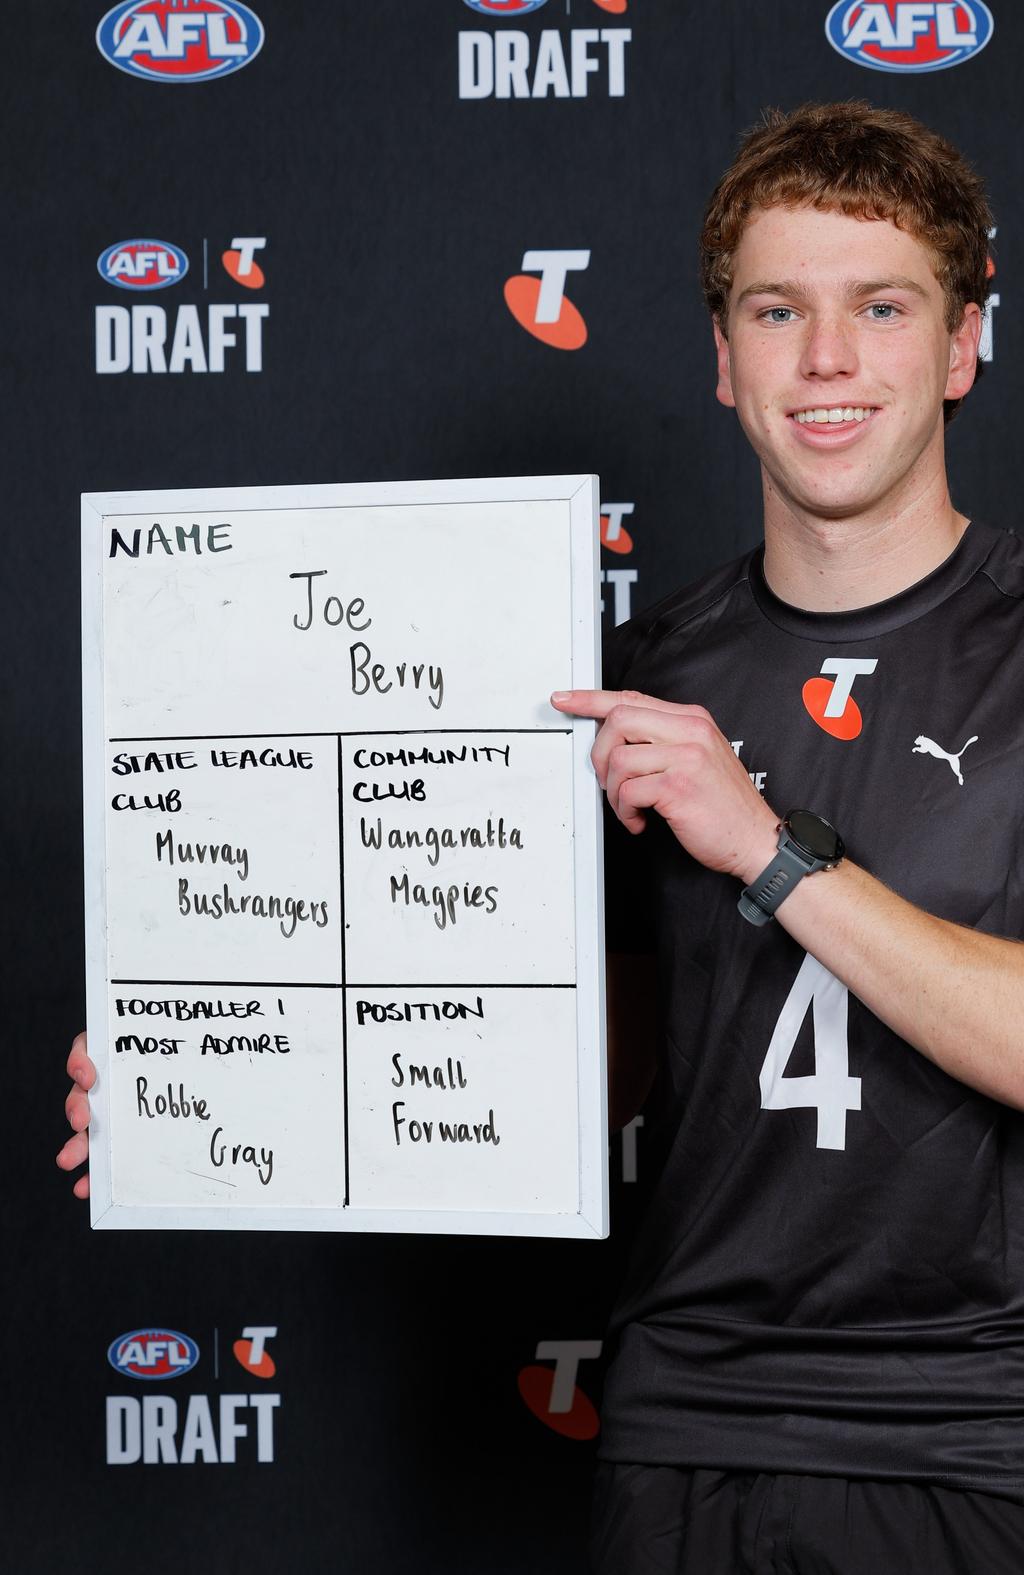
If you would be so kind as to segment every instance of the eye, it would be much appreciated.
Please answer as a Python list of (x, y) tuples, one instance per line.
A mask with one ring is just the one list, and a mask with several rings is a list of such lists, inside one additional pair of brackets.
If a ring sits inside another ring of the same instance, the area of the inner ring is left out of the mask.
[(794, 320), (796, 314), (792, 308), (778, 306), (766, 309), (759, 314), (762, 320), (775, 324), (784, 324)]
[(872, 321), (887, 322), (895, 320), (900, 310), (895, 303), (887, 302), (877, 302), (872, 304), (867, 308)]

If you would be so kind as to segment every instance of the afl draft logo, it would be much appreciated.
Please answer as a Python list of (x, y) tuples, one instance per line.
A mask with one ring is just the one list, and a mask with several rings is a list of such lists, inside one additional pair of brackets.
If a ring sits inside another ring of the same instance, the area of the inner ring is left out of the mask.
[(199, 1349), (196, 1343), (188, 1337), (176, 1331), (159, 1328), (145, 1328), (132, 1331), (114, 1340), (109, 1347), (107, 1354), (109, 1363), (119, 1374), (145, 1380), (165, 1380), (179, 1376), (195, 1367), (199, 1360)]
[(823, 676), (811, 678), (803, 685), (802, 696), (804, 707), (813, 721), (830, 736), (842, 741), (851, 741), (859, 736), (863, 728), (863, 718), (860, 708), (851, 695), (856, 676), (873, 674), (877, 666), (877, 659), (832, 658), (824, 661), (820, 671)]
[(126, 0), (106, 13), (96, 31), (97, 46), (108, 62), (124, 72), (151, 81), (185, 84), (216, 79), (240, 70), (254, 59), (264, 43), (264, 27), (253, 11), (234, 0), (154, 0)]
[[(220, 294), (216, 279), (224, 281), (220, 273), (210, 273), (210, 241), (202, 238), (202, 265), (192, 275), (196, 291), (206, 293), (206, 303), (169, 299), (168, 307), (151, 301), (120, 305), (98, 304), (95, 309), (95, 371), (101, 374), (140, 373), (145, 374), (224, 373), (231, 363), (239, 362), (243, 343), (245, 373), (262, 372), (263, 324), (270, 314), (270, 305), (258, 300), (210, 301), (210, 294)], [(159, 241), (135, 240), (108, 247), (98, 260), (98, 271), (104, 281), (121, 289), (149, 292), (180, 281), (188, 270), (188, 259), (181, 249)], [(266, 283), (265, 271), (255, 259), (267, 246), (267, 236), (233, 236), (229, 247), (219, 253), (224, 273), (247, 294), (260, 291)]]
[(161, 241), (137, 239), (120, 242), (108, 247), (100, 256), (97, 262), (98, 271), (106, 282), (130, 291), (149, 291), (161, 289), (180, 282), (188, 271), (188, 257), (179, 247)]
[(982, 0), (838, 0), (826, 17), (825, 30), (830, 43), (842, 55), (860, 65), (880, 71), (912, 73), (932, 72), (956, 66), (981, 51), (990, 40), (994, 29), (992, 14)]

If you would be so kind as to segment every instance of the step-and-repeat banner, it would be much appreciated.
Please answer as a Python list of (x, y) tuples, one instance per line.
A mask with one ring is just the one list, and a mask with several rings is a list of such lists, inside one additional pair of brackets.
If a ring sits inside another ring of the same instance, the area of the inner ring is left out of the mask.
[[(1013, 526), (1018, 509), (1009, 438), (1017, 386), (1021, 141), (1012, 108), (1024, 47), (1020, 0), (840, 0), (252, 0), (133, 0), (113, 6), (55, 0), (10, 11), (4, 29), (6, 209), (4, 627), (4, 861), (6, 1402), (2, 1416), (5, 1498), (2, 1565), (10, 1570), (276, 1575), (278, 1571), (489, 1575), (583, 1571), (590, 1475), (597, 1446), (604, 1326), (645, 1188), (642, 1118), (611, 1141), (612, 1235), (606, 1243), (380, 1236), (95, 1233), (51, 1157), (63, 1139), (64, 1057), (84, 1018), (80, 759), (78, 494), (82, 491), (599, 472), (605, 628), (757, 541), (758, 473), (731, 413), (714, 402), (712, 341), (697, 283), (696, 243), (704, 201), (744, 130), (765, 106), (856, 97), (910, 110), (958, 143), (988, 178), (997, 222), (984, 380), (949, 433), (954, 497), (964, 511)], [(543, 586), (523, 573), (522, 638), (528, 642)], [(529, 549), (512, 534), (500, 546), (510, 559)]]

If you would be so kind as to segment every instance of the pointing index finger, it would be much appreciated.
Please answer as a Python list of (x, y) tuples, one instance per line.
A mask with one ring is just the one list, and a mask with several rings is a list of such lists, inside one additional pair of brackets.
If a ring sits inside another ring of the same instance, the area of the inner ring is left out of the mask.
[(621, 692), (588, 689), (553, 692), (549, 700), (554, 708), (567, 714), (588, 718), (603, 720), (609, 712), (622, 698)]
[(701, 711), (700, 707), (684, 705), (660, 699), (636, 691), (617, 691), (586, 689), (553, 692), (549, 700), (554, 708), (568, 714), (603, 721), (616, 706), (623, 705), (659, 711), (683, 714), (693, 714)]

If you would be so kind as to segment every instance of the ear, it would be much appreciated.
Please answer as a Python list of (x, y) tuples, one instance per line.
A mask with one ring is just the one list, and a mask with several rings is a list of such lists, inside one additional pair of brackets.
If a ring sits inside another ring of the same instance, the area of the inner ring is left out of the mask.
[(716, 390), (716, 397), (721, 404), (734, 409), (736, 403), (732, 389), (731, 380), (729, 344), (721, 327), (718, 317), (713, 319), (713, 331), (716, 350), (718, 379)]
[(982, 311), (976, 303), (969, 303), (965, 308), (961, 324), (950, 338), (949, 373), (944, 394), (944, 399), (958, 399), (964, 397), (972, 386), (976, 376), (978, 352), (982, 327)]

